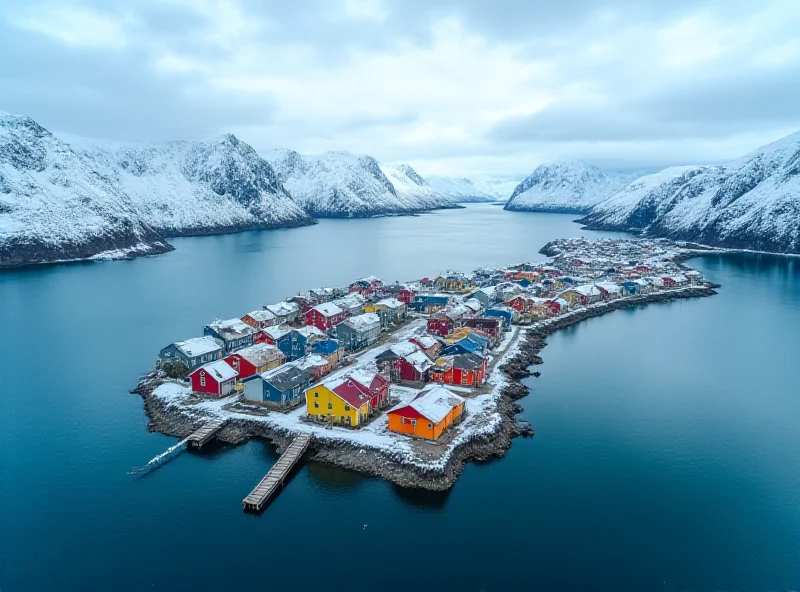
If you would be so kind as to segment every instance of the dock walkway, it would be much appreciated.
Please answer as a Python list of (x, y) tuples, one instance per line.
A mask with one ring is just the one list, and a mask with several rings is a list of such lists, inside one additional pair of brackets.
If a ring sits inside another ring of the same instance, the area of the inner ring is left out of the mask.
[(190, 446), (200, 448), (211, 440), (226, 424), (228, 420), (213, 420), (206, 423), (189, 435), (186, 439)]
[(275, 464), (247, 497), (243, 501), (243, 510), (257, 512), (261, 510), (285, 479), (307, 449), (313, 437), (309, 434), (301, 434), (294, 439)]

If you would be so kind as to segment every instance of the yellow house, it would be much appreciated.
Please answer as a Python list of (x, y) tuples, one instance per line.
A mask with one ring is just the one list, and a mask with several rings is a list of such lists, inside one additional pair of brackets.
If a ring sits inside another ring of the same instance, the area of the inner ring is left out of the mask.
[(573, 290), (567, 290), (559, 294), (559, 296), (569, 302), (570, 306), (571, 307), (581, 303), (581, 295), (577, 292)]
[(359, 425), (369, 417), (370, 396), (366, 389), (348, 377), (344, 377), (313, 386), (306, 390), (305, 394), (308, 416), (314, 419), (333, 423), (334, 424), (355, 427)]

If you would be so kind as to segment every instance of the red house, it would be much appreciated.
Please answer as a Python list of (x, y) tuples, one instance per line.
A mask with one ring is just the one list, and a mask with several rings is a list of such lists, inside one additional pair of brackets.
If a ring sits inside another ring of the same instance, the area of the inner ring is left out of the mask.
[(265, 343), (258, 343), (258, 344), (245, 348), (226, 357), (224, 361), (238, 373), (237, 379), (241, 380), (255, 374), (264, 372), (270, 369), (278, 366), (284, 363), (285, 359), (285, 354), (275, 346)]
[(664, 276), (662, 279), (664, 283), (664, 286), (669, 287), (674, 287), (678, 284), (677, 283), (673, 278), (668, 276)]
[(370, 405), (371, 409), (377, 409), (384, 405), (388, 399), (389, 389), (389, 383), (384, 376), (378, 373), (371, 373), (359, 370), (350, 374), (349, 378), (370, 397)]
[(501, 337), (502, 331), (502, 321), (500, 318), (492, 317), (474, 317), (476, 318), (465, 319), (462, 324), (462, 326), (476, 329), (490, 336), (493, 340), (497, 340)]
[(236, 371), (223, 360), (217, 360), (200, 367), (193, 371), (189, 376), (193, 392), (206, 393), (219, 397), (226, 396), (234, 391), (236, 379), (238, 375)]
[(307, 325), (315, 326), (322, 331), (326, 332), (347, 318), (347, 313), (338, 306), (330, 301), (316, 305), (305, 313), (305, 320)]
[(392, 382), (408, 381), (415, 382), (427, 382), (429, 378), (429, 372), (433, 363), (417, 345), (408, 341), (393, 345), (374, 358), (380, 371)]
[(553, 315), (561, 313), (561, 304), (553, 300), (549, 300), (545, 302), (544, 301), (543, 305), (550, 309)]
[(444, 315), (440, 315), (428, 319), (427, 324), (427, 332), (433, 335), (437, 335), (444, 336), (450, 333), (455, 327), (455, 323), (453, 319)]
[(481, 356), (471, 353), (466, 353), (449, 356), (444, 356), (437, 360), (436, 365), (431, 371), (430, 376), (431, 382), (474, 387), (480, 387), (484, 382), (489, 362)]

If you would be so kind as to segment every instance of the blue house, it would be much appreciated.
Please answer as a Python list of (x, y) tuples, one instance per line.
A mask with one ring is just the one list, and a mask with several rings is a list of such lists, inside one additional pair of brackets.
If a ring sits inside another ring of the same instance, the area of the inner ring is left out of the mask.
[(449, 302), (451, 297), (444, 294), (417, 294), (410, 305), (413, 310), (423, 313), (430, 313), (435, 312), (445, 307)]
[(500, 307), (494, 307), (486, 310), (483, 314), (484, 317), (498, 318), (502, 319), (504, 329), (509, 327), (512, 323), (513, 319), (513, 314), (512, 310), (508, 307), (498, 308)]
[(317, 342), (312, 346), (311, 351), (312, 354), (327, 356), (330, 356), (336, 353), (339, 349), (339, 344), (337, 340), (333, 339), (326, 339)]
[(210, 336), (204, 336), (173, 343), (163, 348), (159, 354), (159, 359), (161, 363), (170, 363), (178, 361), (183, 363), (187, 368), (191, 369), (222, 358), (222, 348), (216, 340)]
[(303, 394), (310, 381), (309, 370), (298, 365), (288, 363), (263, 373), (254, 375), (243, 380), (244, 392), (244, 399), (251, 402), (264, 403), (282, 407), (292, 407), (303, 402)]
[(446, 356), (470, 353), (473, 354), (482, 355), (482, 349), (480, 344), (467, 338), (464, 338), (460, 340), (445, 346), (440, 352), (440, 356)]
[(326, 335), (314, 326), (306, 326), (299, 329), (284, 327), (280, 327), (273, 331), (268, 329), (267, 333), (271, 335), (274, 343), (285, 356), (287, 361), (292, 361), (297, 360), (306, 356), (312, 342), (326, 339)]
[(631, 280), (623, 282), (622, 286), (625, 292), (629, 294), (638, 294), (640, 290), (640, 284)]
[(517, 284), (523, 288), (527, 288), (531, 286), (533, 283), (530, 279), (526, 278), (522, 278), (513, 282)]

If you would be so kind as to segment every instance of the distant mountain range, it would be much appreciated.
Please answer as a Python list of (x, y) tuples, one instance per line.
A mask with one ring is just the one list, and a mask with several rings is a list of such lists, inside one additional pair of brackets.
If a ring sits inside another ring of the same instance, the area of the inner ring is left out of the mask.
[(231, 134), (208, 140), (145, 144), (123, 144), (80, 139), (60, 139), (29, 118), (0, 112), (0, 267), (76, 259), (148, 255), (171, 250), (164, 237), (307, 225), (316, 217), (360, 217), (406, 214), (456, 206), (457, 202), (506, 200), (506, 210), (582, 213), (581, 222), (589, 228), (637, 232), (728, 247), (800, 253), (800, 132), (733, 161), (715, 166), (675, 167), (634, 179), (638, 174), (606, 171), (585, 163), (569, 162), (542, 165), (519, 184), (503, 180), (475, 180), (441, 177), (424, 178), (407, 164), (381, 165), (370, 156), (336, 152), (305, 156), (289, 150), (273, 150), (262, 156)]
[(608, 198), (625, 185), (643, 173), (607, 171), (580, 161), (565, 161), (540, 165), (530, 175), (517, 185), (505, 206), (506, 210), (517, 211), (572, 213), (586, 213), (595, 205)]
[(430, 176), (426, 179), (431, 187), (445, 197), (457, 203), (473, 203), (506, 201), (517, 185), (518, 181), (503, 179), (477, 179), (473, 180), (465, 178)]
[(637, 179), (577, 221), (592, 229), (639, 231), (646, 234), (725, 247), (800, 254), (800, 131), (754, 151), (744, 157), (716, 166), (675, 167)]

